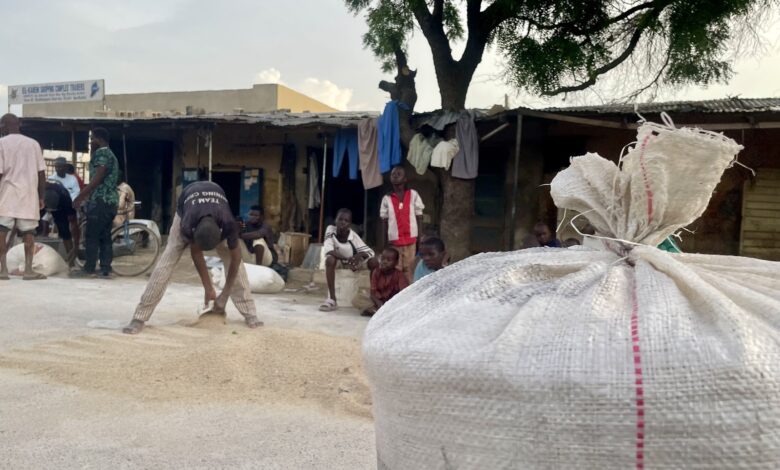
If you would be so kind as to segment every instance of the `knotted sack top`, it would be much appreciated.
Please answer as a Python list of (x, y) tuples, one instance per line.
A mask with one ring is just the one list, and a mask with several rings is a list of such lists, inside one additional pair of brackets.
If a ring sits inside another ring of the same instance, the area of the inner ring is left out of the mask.
[(712, 194), (723, 173), (734, 160), (736, 155), (743, 147), (724, 135), (704, 130), (645, 123), (639, 127), (637, 141), (620, 161), (622, 167), (594, 153), (572, 158), (570, 166), (556, 175), (551, 184), (551, 194), (557, 207), (577, 211), (587, 218), (599, 236), (617, 239), (626, 247), (637, 244), (656, 246), (668, 237), (697, 219), (705, 210)]

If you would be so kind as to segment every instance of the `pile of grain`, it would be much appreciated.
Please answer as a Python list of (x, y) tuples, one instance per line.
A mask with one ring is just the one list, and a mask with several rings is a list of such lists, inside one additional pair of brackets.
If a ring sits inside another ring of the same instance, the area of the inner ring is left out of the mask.
[(313, 333), (264, 327), (251, 330), (238, 323), (225, 324), (222, 319), (206, 317), (190, 326), (149, 327), (139, 336), (129, 336), (116, 333), (83, 337), (40, 345), (31, 349), (13, 351), (0, 356), (0, 367), (25, 370), (63, 384), (120, 395), (129, 395), (145, 401), (152, 400), (184, 402), (199, 402), (230, 401), (264, 403), (312, 404), (337, 413), (346, 413), (370, 418), (370, 396), (360, 359), (360, 345), (358, 339), (334, 337)]

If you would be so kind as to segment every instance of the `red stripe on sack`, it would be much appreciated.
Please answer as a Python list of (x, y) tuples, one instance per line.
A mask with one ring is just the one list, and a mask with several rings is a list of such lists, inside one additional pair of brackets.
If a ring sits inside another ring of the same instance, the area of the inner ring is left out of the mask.
[(646, 193), (647, 201), (647, 205), (648, 223), (652, 222), (653, 214), (653, 192), (650, 186), (645, 165), (645, 150), (648, 142), (652, 134), (649, 134), (643, 141), (641, 146), (640, 157), (640, 167), (642, 171), (642, 175)]
[(638, 303), (637, 298), (636, 287), (634, 284), (633, 288), (631, 320), (631, 335), (633, 356), (635, 368), (635, 385), (636, 407), (636, 416), (637, 420), (636, 429), (636, 469), (640, 470), (644, 469), (644, 451), (645, 409), (643, 379), (641, 364), (641, 357), (640, 340), (638, 326)]

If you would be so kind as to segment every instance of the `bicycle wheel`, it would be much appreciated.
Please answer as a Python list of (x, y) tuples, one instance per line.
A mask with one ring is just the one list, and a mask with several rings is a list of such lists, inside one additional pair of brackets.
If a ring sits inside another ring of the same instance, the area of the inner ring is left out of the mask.
[(112, 230), (113, 256), (112, 266), (113, 272), (119, 276), (139, 276), (154, 266), (161, 252), (161, 242), (159, 237), (144, 224), (131, 222), (127, 226), (127, 230), (123, 225)]

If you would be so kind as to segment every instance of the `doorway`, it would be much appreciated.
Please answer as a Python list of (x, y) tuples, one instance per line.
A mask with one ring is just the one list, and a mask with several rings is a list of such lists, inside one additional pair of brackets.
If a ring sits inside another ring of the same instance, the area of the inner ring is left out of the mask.
[(241, 172), (237, 170), (235, 171), (212, 171), (212, 181), (220, 186), (223, 190), (228, 200), (231, 211), (234, 216), (239, 216), (240, 209), (241, 191)]

